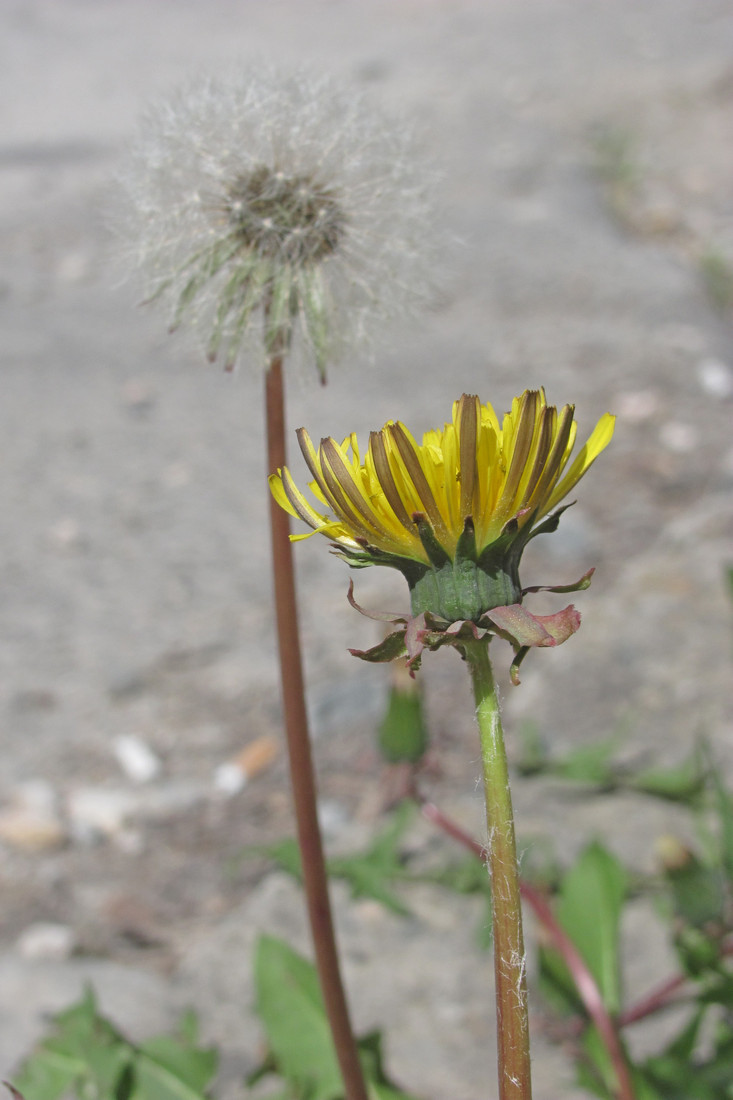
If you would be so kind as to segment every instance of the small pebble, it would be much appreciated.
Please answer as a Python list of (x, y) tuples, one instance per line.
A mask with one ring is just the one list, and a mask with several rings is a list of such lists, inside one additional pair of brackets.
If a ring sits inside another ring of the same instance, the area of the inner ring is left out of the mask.
[(666, 449), (676, 454), (690, 454), (698, 444), (698, 433), (694, 427), (683, 423), (670, 421), (662, 426), (659, 433), (660, 442)]
[(58, 820), (26, 810), (18, 809), (9, 809), (0, 814), (0, 840), (11, 847), (29, 852), (45, 851), (61, 846), (66, 838), (64, 828)]
[(0, 840), (15, 848), (27, 851), (41, 851), (56, 848), (66, 840), (65, 830), (59, 818), (56, 792), (48, 782), (38, 779), (21, 784), (14, 793), (12, 804), (0, 813)]
[(117, 760), (124, 772), (129, 778), (138, 783), (145, 783), (149, 782), (160, 774), (162, 765), (160, 760), (145, 742), (135, 735), (120, 735), (114, 739), (113, 750)]
[(78, 548), (83, 542), (81, 527), (73, 517), (63, 517), (53, 524), (47, 530), (48, 539), (57, 549), (65, 551)]
[(240, 792), (246, 785), (248, 778), (241, 768), (236, 763), (228, 762), (217, 767), (214, 774), (214, 787), (220, 793), (228, 796), (232, 796)]
[(141, 378), (130, 378), (122, 385), (121, 396), (123, 404), (133, 413), (146, 413), (154, 406), (156, 399), (156, 393), (151, 384)]
[(713, 358), (706, 358), (697, 365), (697, 376), (703, 390), (712, 396), (720, 398), (730, 397), (733, 393), (733, 372), (723, 361)]
[(83, 842), (90, 842), (102, 837), (110, 837), (120, 833), (137, 807), (137, 801), (132, 792), (94, 787), (77, 789), (70, 794), (68, 802), (68, 813), (74, 838)]
[(657, 395), (652, 389), (636, 391), (629, 391), (618, 394), (613, 403), (614, 409), (621, 419), (633, 423), (640, 423), (649, 419), (656, 413), (659, 403)]
[(16, 948), (22, 957), (29, 960), (46, 960), (63, 961), (70, 957), (76, 945), (76, 941), (73, 931), (69, 926), (57, 923), (47, 922), (37, 922), (27, 927), (21, 934), (16, 942)]
[(329, 835), (338, 834), (349, 821), (349, 814), (345, 807), (337, 801), (332, 799), (324, 799), (318, 801), (317, 811), (319, 824), (324, 834)]

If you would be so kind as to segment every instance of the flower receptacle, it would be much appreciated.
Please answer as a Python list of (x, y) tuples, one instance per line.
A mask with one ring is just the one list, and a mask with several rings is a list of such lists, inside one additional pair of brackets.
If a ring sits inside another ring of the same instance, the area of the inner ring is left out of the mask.
[(521, 589), (517, 577), (499, 566), (489, 571), (471, 560), (455, 558), (438, 569), (429, 569), (410, 588), (412, 614), (416, 616), (424, 612), (449, 622), (464, 620), (478, 622), (485, 613), (495, 607), (518, 603), (521, 599)]

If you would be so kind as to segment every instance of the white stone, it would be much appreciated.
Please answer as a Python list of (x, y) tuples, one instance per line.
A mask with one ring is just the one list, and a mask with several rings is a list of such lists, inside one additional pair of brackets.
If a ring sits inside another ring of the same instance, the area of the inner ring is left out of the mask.
[(650, 389), (635, 391), (628, 391), (618, 394), (614, 406), (620, 418), (633, 423), (639, 423), (649, 419), (656, 413), (659, 403), (658, 397), (655, 391)]
[(232, 796), (238, 793), (243, 789), (247, 782), (247, 777), (244, 771), (236, 763), (228, 762), (217, 767), (214, 774), (214, 787), (220, 793), (228, 796)]
[(659, 433), (660, 443), (668, 450), (677, 454), (690, 454), (698, 444), (699, 437), (697, 431), (692, 425), (671, 421), (662, 426)]
[(40, 959), (61, 961), (70, 958), (76, 943), (73, 930), (67, 925), (51, 922), (38, 922), (28, 926), (21, 934), (16, 942), (16, 947), (20, 955), (25, 959), (34, 960)]
[(85, 841), (93, 840), (101, 836), (111, 836), (121, 831), (138, 806), (137, 800), (132, 792), (116, 789), (96, 787), (78, 788), (70, 794), (68, 802), (68, 813), (73, 835), (78, 839)]
[(733, 395), (733, 373), (728, 365), (722, 361), (714, 358), (707, 358), (700, 361), (697, 367), (697, 375), (701, 386), (704, 391), (714, 397), (725, 398)]
[(118, 762), (128, 777), (139, 784), (149, 782), (160, 774), (161, 768), (161, 761), (145, 742), (135, 735), (120, 735), (114, 739), (113, 750)]

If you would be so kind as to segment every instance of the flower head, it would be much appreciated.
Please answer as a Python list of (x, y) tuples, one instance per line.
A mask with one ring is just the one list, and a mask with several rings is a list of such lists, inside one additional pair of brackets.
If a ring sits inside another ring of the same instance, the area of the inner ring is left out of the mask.
[[(410, 587), (413, 616), (429, 615), (432, 622), (480, 624), (493, 615), (493, 629), (527, 644), (558, 644), (552, 622), (536, 619), (520, 608), (524, 593), (519, 580), (519, 563), (526, 543), (535, 535), (556, 529), (563, 508), (558, 508), (612, 438), (615, 417), (605, 413), (571, 463), (576, 431), (573, 406), (548, 407), (543, 390), (523, 392), (500, 423), (491, 405), (465, 394), (454, 403), (452, 420), (441, 429), (426, 432), (420, 445), (401, 422), (388, 422), (381, 431), (372, 433), (363, 463), (354, 434), (340, 445), (332, 438), (323, 439), (317, 451), (304, 428), (298, 432), (300, 446), (313, 478), (309, 488), (325, 512), (310, 504), (285, 467), (269, 479), (277, 503), (331, 541), (335, 549), (353, 568), (382, 563), (401, 570)], [(566, 638), (569, 619), (560, 630)]]
[(169, 302), (173, 328), (185, 321), (201, 329), (210, 360), (221, 355), (230, 367), (248, 344), (264, 345), (266, 356), (283, 353), (293, 342), (324, 372), (326, 362), (365, 338), (370, 321), (403, 314), (427, 298), (426, 274), (431, 254), (431, 183), (409, 135), (366, 106), (361, 96), (327, 78), (302, 72), (288, 78), (271, 69), (258, 68), (230, 81), (201, 80), (148, 112), (124, 182), (128, 210), (125, 231), (147, 276), (149, 296)]

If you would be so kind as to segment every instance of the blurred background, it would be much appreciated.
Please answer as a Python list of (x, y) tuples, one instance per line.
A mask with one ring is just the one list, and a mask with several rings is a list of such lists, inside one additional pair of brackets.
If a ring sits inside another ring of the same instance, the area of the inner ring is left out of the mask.
[[(440, 172), (446, 250), (433, 308), (416, 324), (393, 327), (375, 364), (354, 362), (332, 370), (328, 387), (297, 376), (289, 389), (289, 423), (340, 438), (400, 418), (417, 434), (443, 422), (460, 392), (475, 392), (502, 412), (523, 388), (544, 385), (551, 404), (573, 402), (583, 438), (605, 410), (619, 414), (613, 444), (577, 491), (578, 501), (551, 540), (537, 540), (525, 556), (523, 583), (569, 583), (595, 564), (593, 587), (575, 598), (585, 620), (580, 634), (557, 652), (532, 652), (517, 690), (508, 685), (509, 650), (498, 652), (509, 735), (531, 718), (541, 740), (564, 749), (614, 734), (631, 764), (681, 761), (701, 734), (711, 740), (721, 769), (732, 774), (731, 608), (726, 571), (733, 563), (733, 202), (733, 10), (727, 0), (523, 0), (331, 0), (222, 0), (145, 3), (140, 0), (4, 0), (0, 10), (0, 356), (0, 555), (0, 1076), (6, 1076), (43, 1026), (43, 1014), (64, 1006), (92, 979), (108, 1012), (134, 1033), (168, 1026), (183, 1004), (198, 1005), (205, 1035), (225, 1049), (224, 1096), (257, 1058), (260, 1025), (249, 1014), (249, 952), (258, 930), (278, 931), (303, 950), (309, 944), (298, 889), (262, 860), (238, 858), (242, 848), (292, 834), (280, 724), (269, 571), (261, 380), (254, 367), (228, 375), (208, 365), (185, 333), (169, 337), (161, 314), (141, 308), (107, 230), (115, 178), (146, 102), (196, 73), (226, 71), (257, 58), (323, 68), (419, 124), (428, 156)], [(390, 1066), (401, 1083), (428, 1098), (469, 1100), (491, 1075), (490, 962), (476, 947), (474, 902), (419, 887), (407, 921), (338, 889), (337, 909), (357, 1027), (385, 1026)], [(386, 673), (352, 660), (346, 649), (374, 644), (378, 629), (346, 604), (348, 570), (316, 539), (297, 546), (304, 639), (326, 835), (334, 851), (363, 844), (379, 825), (384, 783), (374, 737), (387, 693)], [(625, 793), (572, 799), (559, 787), (519, 780), (515, 798), (521, 844), (541, 838), (565, 861), (597, 834), (631, 866), (650, 868), (657, 836), (674, 828), (674, 811)], [(466, 676), (454, 654), (428, 657), (423, 676), (438, 767), (427, 786), (473, 833), (483, 834), (477, 748)], [(642, 991), (665, 959), (641, 902), (630, 930), (629, 983)], [(539, 1021), (534, 1049), (539, 1100), (573, 1096), (564, 1056), (545, 1038)], [(387, 571), (356, 574), (356, 599), (369, 608), (405, 607), (404, 585)], [(258, 762), (239, 793), (222, 790), (221, 770), (255, 742)], [(416, 825), (410, 843), (429, 855), (433, 839)]]

